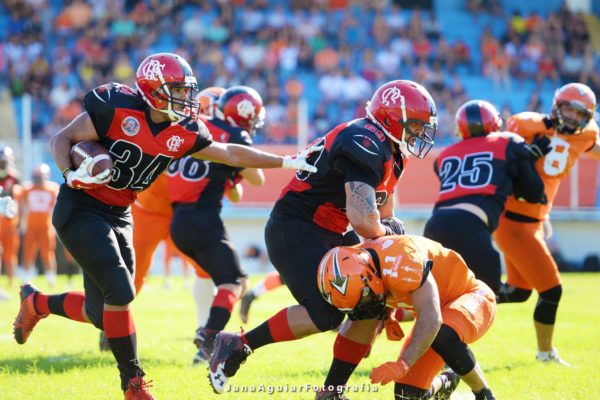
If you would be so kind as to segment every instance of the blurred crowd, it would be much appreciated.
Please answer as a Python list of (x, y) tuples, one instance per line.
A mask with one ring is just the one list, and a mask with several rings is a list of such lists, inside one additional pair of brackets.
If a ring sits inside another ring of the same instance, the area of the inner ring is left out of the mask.
[[(497, 13), (508, 25), (506, 37), (494, 37), (489, 29), (482, 34), (480, 49), (472, 49), (460, 40), (451, 43), (445, 39), (435, 14), (428, 10), (406, 10), (389, 0), (291, 0), (287, 1), (251, 0), (93, 0), (2, 0), (7, 35), (0, 45), (0, 82), (7, 82), (13, 99), (30, 92), (34, 100), (33, 131), (36, 137), (51, 136), (81, 111), (81, 98), (84, 93), (99, 84), (112, 80), (133, 85), (137, 64), (148, 54), (158, 51), (171, 51), (184, 56), (191, 64), (201, 87), (246, 84), (258, 90), (267, 106), (267, 125), (257, 138), (258, 143), (295, 143), (300, 99), (305, 99), (308, 106), (310, 136), (320, 135), (337, 123), (363, 114), (364, 105), (379, 84), (390, 79), (409, 78), (424, 84), (432, 93), (439, 107), (441, 123), (451, 123), (455, 109), (468, 97), (461, 82), (461, 71), (490, 77), (501, 90), (510, 89), (511, 78), (545, 81), (575, 80), (589, 83), (596, 89), (600, 87), (597, 56), (591, 49), (589, 33), (581, 16), (562, 10), (545, 19), (537, 15), (507, 14), (496, 6), (484, 7), (485, 2), (467, 0), (464, 7), (476, 18), (479, 13)], [(482, 65), (474, 65), (472, 51), (482, 51)], [(453, 129), (445, 128), (442, 133), (448, 135)], [(541, 103), (533, 95), (531, 104)]]

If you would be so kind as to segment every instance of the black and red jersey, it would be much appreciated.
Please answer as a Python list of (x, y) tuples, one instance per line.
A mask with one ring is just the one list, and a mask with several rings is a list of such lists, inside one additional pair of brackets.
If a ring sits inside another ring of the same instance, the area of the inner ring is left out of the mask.
[[(197, 207), (221, 207), (221, 201), (224, 193), (226, 182), (243, 169), (222, 164), (201, 160), (189, 156), (170, 163), (168, 170), (168, 185), (169, 199), (172, 204), (188, 204), (195, 203)], [(253, 141), (247, 131), (230, 125), (220, 119), (205, 119), (204, 122), (215, 142), (237, 144), (251, 146)]]
[(281, 195), (275, 206), (275, 211), (313, 222), (319, 226), (336, 233), (342, 233), (346, 231), (349, 222), (345, 210), (346, 205), (345, 182), (362, 181), (375, 189), (378, 206), (384, 205), (393, 194), (395, 186), (403, 171), (406, 161), (399, 152), (394, 153), (391, 144), (382, 131), (367, 119), (363, 118), (340, 124), (318, 141), (325, 146), (320, 152), (312, 154), (308, 159), (309, 163), (313, 164), (318, 168), (318, 172), (314, 173), (299, 171), (283, 190)]
[(539, 201), (543, 196), (543, 184), (539, 176), (533, 169), (533, 160), (527, 144), (518, 135), (508, 132), (496, 132), (485, 136), (466, 139), (445, 148), (435, 160), (434, 169), (440, 181), (440, 191), (435, 207), (445, 206), (461, 203), (472, 203), (483, 209), (487, 213), (489, 226), (494, 229), (503, 210), (507, 197), (513, 193), (524, 196), (528, 201)]
[(210, 134), (202, 122), (198, 122), (187, 119), (178, 123), (166, 121), (158, 124), (151, 120), (148, 105), (136, 91), (124, 85), (116, 83), (108, 83), (85, 94), (83, 105), (90, 117), (100, 139), (99, 143), (106, 147), (110, 152), (113, 160), (113, 172), (111, 181), (107, 185), (92, 189), (85, 189), (86, 193), (107, 204), (118, 206), (127, 206), (135, 201), (136, 193), (145, 190), (169, 164), (173, 160), (178, 159), (207, 147), (211, 142)]

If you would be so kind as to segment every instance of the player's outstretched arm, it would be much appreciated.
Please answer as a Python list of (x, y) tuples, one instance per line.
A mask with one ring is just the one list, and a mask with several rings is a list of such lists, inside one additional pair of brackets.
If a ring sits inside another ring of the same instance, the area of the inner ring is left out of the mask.
[(50, 143), (54, 160), (62, 172), (67, 168), (71, 168), (70, 153), (72, 145), (84, 141), (99, 141), (99, 137), (87, 112), (83, 112), (72, 120), (68, 125), (51, 138)]
[(350, 223), (355, 231), (361, 236), (367, 239), (372, 239), (386, 234), (385, 228), (380, 221), (380, 214), (377, 207), (375, 191), (373, 187), (363, 182), (357, 181), (345, 182), (346, 204), (346, 214)]
[(280, 156), (250, 147), (241, 145), (212, 142), (209, 146), (193, 154), (193, 157), (233, 166), (249, 168), (284, 168), (302, 170), (315, 173), (317, 168), (307, 163), (306, 159), (312, 152), (319, 151), (323, 146), (312, 146), (306, 149), (294, 156)]

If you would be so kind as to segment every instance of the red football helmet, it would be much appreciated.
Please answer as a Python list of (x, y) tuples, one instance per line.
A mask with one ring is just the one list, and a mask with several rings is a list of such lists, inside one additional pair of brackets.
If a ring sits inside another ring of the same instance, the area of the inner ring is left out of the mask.
[(264, 124), (265, 114), (265, 109), (263, 105), (263, 101), (259, 93), (251, 87), (245, 86), (233, 86), (225, 91), (219, 99), (215, 113), (216, 117), (234, 126), (239, 127), (248, 131), (250, 135), (254, 135), (257, 129), (261, 128)]
[(580, 83), (571, 83), (563, 86), (556, 90), (553, 101), (551, 112), (551, 117), (557, 121), (556, 128), (560, 133), (572, 134), (582, 130), (589, 122), (593, 117), (597, 104), (595, 95), (589, 87)]
[(209, 87), (199, 92), (196, 97), (199, 107), (199, 114), (205, 117), (212, 118), (215, 116), (215, 112), (220, 96), (227, 90), (220, 87)]
[(457, 135), (462, 139), (485, 136), (492, 132), (500, 131), (503, 123), (501, 116), (497, 109), (489, 102), (482, 100), (470, 100), (463, 104), (456, 112), (455, 119)]
[[(193, 91), (197, 90), (197, 82), (187, 61), (178, 55), (170, 53), (156, 53), (143, 60), (136, 72), (136, 87), (148, 105), (152, 108), (168, 115), (170, 120), (177, 121), (190, 116), (192, 111), (198, 107), (193, 95)], [(185, 97), (175, 96), (182, 89), (184, 89)]]
[(355, 247), (339, 246), (328, 251), (320, 262), (317, 273), (317, 282), (321, 293), (326, 301), (343, 312), (348, 314), (351, 319), (371, 319), (380, 317), (385, 309), (385, 290), (376, 263), (368, 250)]
[(435, 103), (426, 89), (419, 84), (408, 80), (394, 80), (379, 87), (366, 107), (367, 117), (374, 123), (393, 141), (399, 144), (401, 150), (405, 155), (407, 151), (420, 158), (425, 157), (432, 147), (434, 143), (433, 139), (437, 130), (437, 115)]
[(31, 176), (32, 174), (32, 181), (35, 183), (41, 183), (49, 179), (50, 179), (50, 169), (49, 165), (45, 163), (41, 163), (32, 169)]

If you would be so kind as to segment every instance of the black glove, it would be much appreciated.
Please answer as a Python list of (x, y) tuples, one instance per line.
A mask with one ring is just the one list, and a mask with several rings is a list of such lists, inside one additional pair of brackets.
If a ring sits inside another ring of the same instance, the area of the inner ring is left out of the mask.
[(544, 156), (549, 153), (552, 149), (551, 145), (551, 140), (547, 136), (543, 135), (536, 135), (533, 140), (529, 146), (530, 151), (532, 156), (534, 160), (536, 160)]
[(385, 227), (386, 235), (402, 235), (406, 234), (406, 233), (403, 221), (396, 217), (389, 217), (381, 220), (382, 225)]
[(353, 230), (351, 230), (346, 232), (343, 236), (342, 242), (342, 246), (351, 246), (362, 243), (361, 242), (361, 240), (357, 233)]

